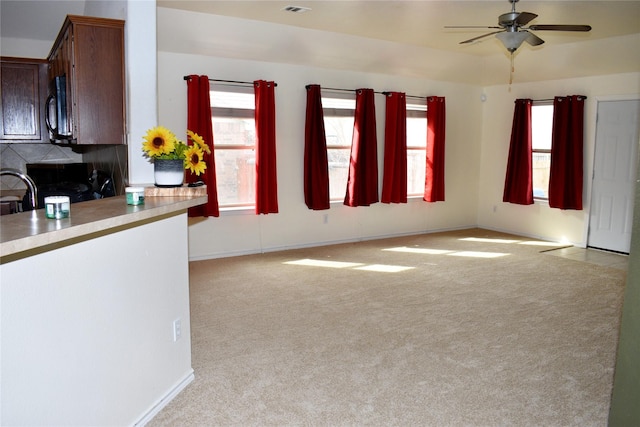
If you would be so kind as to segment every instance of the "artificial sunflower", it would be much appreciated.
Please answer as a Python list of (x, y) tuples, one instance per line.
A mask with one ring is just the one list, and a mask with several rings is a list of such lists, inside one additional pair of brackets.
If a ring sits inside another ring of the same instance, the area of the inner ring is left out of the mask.
[(142, 148), (146, 155), (151, 158), (160, 158), (163, 156), (171, 155), (176, 149), (177, 137), (168, 129), (161, 126), (156, 127), (148, 130), (144, 138), (143, 146)]
[(197, 145), (193, 145), (188, 148), (185, 154), (185, 169), (199, 176), (202, 173), (206, 170), (206, 164), (203, 159), (204, 154), (201, 148)]
[(194, 142), (194, 144), (198, 146), (202, 151), (208, 154), (211, 154), (210, 148), (208, 146), (204, 141), (203, 137), (189, 130), (187, 130), (187, 134), (189, 139)]
[(158, 126), (148, 130), (144, 138), (142, 149), (145, 156), (154, 161), (161, 160), (183, 160), (184, 169), (188, 170), (197, 175), (199, 175), (205, 171), (207, 167), (204, 157), (204, 153), (211, 154), (211, 150), (201, 136), (187, 129), (187, 136), (193, 145), (188, 145), (184, 142), (180, 140), (168, 129), (162, 126)]

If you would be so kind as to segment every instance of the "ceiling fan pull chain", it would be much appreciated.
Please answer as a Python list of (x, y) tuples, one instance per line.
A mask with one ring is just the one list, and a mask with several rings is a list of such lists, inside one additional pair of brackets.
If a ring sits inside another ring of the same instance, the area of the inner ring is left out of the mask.
[(515, 70), (514, 61), (514, 56), (513, 51), (510, 56), (510, 72), (509, 85), (511, 85), (513, 81), (513, 75)]

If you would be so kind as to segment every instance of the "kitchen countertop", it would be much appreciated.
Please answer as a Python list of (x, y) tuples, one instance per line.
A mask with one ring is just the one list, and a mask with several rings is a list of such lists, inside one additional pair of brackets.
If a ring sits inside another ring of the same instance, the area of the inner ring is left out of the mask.
[(121, 228), (131, 227), (140, 222), (148, 222), (158, 218), (172, 215), (207, 202), (208, 196), (155, 197), (146, 197), (143, 205), (127, 205), (125, 195), (71, 204), (70, 217), (58, 220), (46, 218), (44, 209), (8, 215), (0, 216), (0, 258), (2, 263), (27, 256), (32, 252), (40, 252), (82, 239), (84, 240), (117, 231)]

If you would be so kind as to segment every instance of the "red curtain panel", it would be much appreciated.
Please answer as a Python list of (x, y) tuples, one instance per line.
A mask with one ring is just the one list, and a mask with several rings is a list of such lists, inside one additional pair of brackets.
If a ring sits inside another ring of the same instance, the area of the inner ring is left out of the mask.
[(399, 92), (386, 92), (385, 133), (384, 170), (381, 203), (407, 203), (407, 148), (406, 125), (406, 94)]
[(275, 82), (259, 80), (254, 82), (255, 100), (256, 146), (256, 214), (278, 213), (276, 157), (275, 100)]
[(208, 201), (206, 204), (194, 207), (189, 209), (188, 214), (191, 217), (202, 216), (206, 217), (210, 216), (219, 217), (219, 209), (217, 191), (216, 172), (214, 152), (214, 143), (211, 116), (211, 110), (209, 90), (209, 80), (207, 76), (190, 75), (187, 80), (187, 128), (201, 136), (208, 145), (211, 152), (210, 154), (204, 153), (204, 160), (208, 168), (199, 176), (195, 175), (190, 172), (186, 172), (186, 178), (187, 182), (194, 182), (202, 179), (207, 186)]
[(549, 206), (553, 208), (582, 210), (583, 176), (583, 138), (585, 97), (577, 95), (561, 97), (554, 97), (554, 108), (549, 186)]
[(427, 98), (427, 145), (426, 162), (425, 185), (423, 200), (428, 202), (445, 201), (445, 144), (446, 122), (446, 106), (444, 97), (431, 96)]
[(321, 85), (306, 85), (307, 95), (306, 110), (305, 133), (304, 166), (304, 192), (305, 202), (308, 208), (314, 210), (324, 210), (330, 208), (329, 178), (326, 137), (321, 97)]
[(503, 201), (516, 204), (527, 205), (533, 204), (532, 161), (532, 141), (531, 118), (532, 99), (516, 99), (513, 120), (505, 182), (503, 197)]
[(378, 201), (377, 143), (374, 95), (374, 89), (357, 89), (356, 96), (355, 118), (350, 158), (350, 163), (346, 194), (344, 204), (351, 207), (368, 206)]

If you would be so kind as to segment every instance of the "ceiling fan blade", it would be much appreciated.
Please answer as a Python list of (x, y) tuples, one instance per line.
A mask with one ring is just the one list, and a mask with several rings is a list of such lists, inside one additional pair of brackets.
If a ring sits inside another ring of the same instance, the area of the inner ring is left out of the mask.
[(528, 29), (538, 31), (542, 30), (563, 31), (569, 31), (586, 32), (591, 31), (592, 27), (588, 25), (547, 25), (539, 24), (537, 25), (532, 25), (528, 27)]
[(444, 28), (451, 29), (499, 29), (503, 27), (495, 26), (444, 26)]
[(528, 43), (533, 46), (537, 46), (543, 44), (545, 40), (543, 40), (534, 34), (530, 32), (526, 31), (528, 34), (527, 38), (524, 40)]
[(498, 33), (504, 32), (506, 30), (502, 30), (498, 31), (492, 32), (466, 40), (463, 41), (458, 44), (467, 44), (484, 38)]
[(519, 25), (521, 26), (525, 25), (537, 17), (538, 15), (533, 13), (527, 12), (520, 12), (516, 18), (515, 17), (514, 23)]

